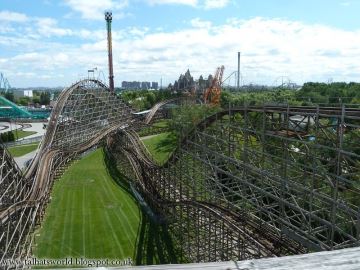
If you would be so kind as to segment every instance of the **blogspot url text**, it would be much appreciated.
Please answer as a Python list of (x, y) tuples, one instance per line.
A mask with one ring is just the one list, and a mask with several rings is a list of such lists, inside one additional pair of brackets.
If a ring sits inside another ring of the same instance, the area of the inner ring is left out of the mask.
[(126, 266), (130, 266), (134, 263), (131, 258), (123, 259), (98, 259), (76, 258), (52, 259), (40, 259), (35, 257), (33, 258), (28, 258), (20, 260), (16, 259), (5, 259), (1, 261), (0, 268), (4, 266), (74, 266), (95, 267), (103, 267)]

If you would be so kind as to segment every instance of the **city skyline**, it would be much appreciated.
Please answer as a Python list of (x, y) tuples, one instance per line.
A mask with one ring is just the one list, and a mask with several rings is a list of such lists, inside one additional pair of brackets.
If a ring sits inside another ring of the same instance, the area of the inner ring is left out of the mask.
[(3, 0), (0, 5), (0, 48), (2, 52), (0, 56), (0, 70), (14, 87), (59, 86), (67, 86), (80, 78), (87, 77), (87, 70), (96, 67), (101, 79), (106, 81), (108, 77), (104, 10), (113, 10), (113, 45), (115, 86), (120, 87), (122, 81), (163, 81), (163, 87), (175, 81), (179, 75), (189, 69), (195, 78), (213, 73), (217, 66), (225, 65), (225, 78), (237, 69), (237, 52), (241, 50), (241, 73), (244, 84), (264, 84), (271, 85), (284, 76), (299, 84), (308, 81), (359, 81), (360, 67), (357, 60), (360, 55), (357, 45), (360, 41), (360, 28), (356, 20), (360, 3), (355, 1), (295, 1), (274, 0), (270, 1), (255, 1), (173, 0), (148, 0), (140, 1), (110, 0), (102, 1), (66, 0), (62, 1), (38, 0), (30, 2)]

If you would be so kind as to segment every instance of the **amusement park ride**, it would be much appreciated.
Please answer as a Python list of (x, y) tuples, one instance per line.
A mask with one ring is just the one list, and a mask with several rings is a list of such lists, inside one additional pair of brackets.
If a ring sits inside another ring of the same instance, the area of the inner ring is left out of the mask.
[(2, 74), (4, 73), (0, 73), (0, 91), (3, 92), (8, 92), (8, 91), (11, 87), (9, 82), (7, 78)]
[[(23, 259), (31, 256), (36, 230), (43, 220), (46, 208), (51, 199), (51, 192), (54, 182), (64, 171), (68, 165), (89, 150), (101, 146), (119, 169), (120, 173), (158, 215), (160, 222), (165, 222), (178, 252), (184, 262), (205, 262), (234, 261), (285, 256), (320, 251), (329, 251), (343, 249), (349, 254), (360, 248), (360, 189), (359, 185), (360, 137), (360, 109), (347, 107), (261, 106), (229, 107), (203, 119), (179, 138), (178, 144), (166, 163), (160, 165), (153, 161), (138, 134), (145, 127), (152, 124), (157, 117), (165, 118), (161, 110), (167, 103), (175, 102), (180, 99), (167, 100), (157, 104), (148, 112), (145, 121), (137, 116), (132, 107), (113, 91), (113, 80), (110, 23), (113, 15), (108, 11), (105, 15), (108, 30), (109, 70), (109, 86), (98, 80), (89, 78), (77, 82), (61, 92), (52, 110), (46, 132), (29, 166), (23, 172), (17, 165), (5, 145), (0, 143), (0, 269), (24, 269)], [(204, 92), (205, 104), (219, 105), (224, 65), (217, 68), (209, 87)], [(332, 269), (358, 269), (358, 259), (349, 259), (350, 264), (331, 266), (318, 254), (320, 262)], [(310, 133), (315, 140), (310, 142), (304, 135)], [(313, 264), (301, 269), (318, 268)], [(253, 269), (253, 260), (246, 267)], [(283, 258), (273, 258), (280, 264)], [(297, 265), (299, 261), (293, 261), (294, 270)], [(166, 252), (166, 245), (160, 251)]]
[(209, 87), (205, 90), (204, 95), (204, 102), (205, 104), (209, 104), (213, 106), (219, 105), (220, 101), (221, 91), (221, 84), (225, 67), (223, 65), (220, 67), (218, 67), (216, 71)]

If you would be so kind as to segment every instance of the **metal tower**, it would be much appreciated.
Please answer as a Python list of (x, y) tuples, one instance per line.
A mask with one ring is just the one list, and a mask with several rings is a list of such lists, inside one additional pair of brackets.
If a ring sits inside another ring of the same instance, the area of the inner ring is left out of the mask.
[(240, 88), (240, 57), (241, 53), (239, 51), (238, 54), (238, 63), (237, 78), (237, 90), (241, 89)]
[(109, 87), (111, 91), (114, 91), (114, 81), (113, 68), (112, 49), (112, 42), (111, 27), (112, 17), (112, 13), (111, 11), (107, 11), (106, 13), (105, 11), (105, 18), (107, 25), (107, 32), (108, 50), (108, 56), (109, 74)]

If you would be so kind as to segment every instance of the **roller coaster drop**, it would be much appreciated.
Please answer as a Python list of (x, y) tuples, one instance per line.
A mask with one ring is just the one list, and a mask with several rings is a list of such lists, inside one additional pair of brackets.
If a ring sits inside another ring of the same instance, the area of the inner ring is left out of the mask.
[[(304, 253), (314, 251), (337, 249), (358, 246), (360, 241), (360, 199), (359, 178), (360, 148), (359, 144), (360, 110), (344, 108), (278, 107), (246, 107), (231, 109), (217, 113), (205, 119), (183, 137), (178, 147), (166, 164), (159, 166), (153, 161), (136, 133), (145, 123), (136, 118), (132, 110), (101, 82), (89, 79), (78, 82), (62, 92), (52, 113), (47, 132), (30, 167), (22, 175), (5, 148), (1, 145), (0, 192), (0, 261), (26, 257), (31, 253), (33, 230), (41, 221), (54, 178), (71, 159), (101, 142), (106, 143), (107, 152), (116, 160), (122, 173), (133, 183), (168, 225), (183, 256), (188, 261), (200, 262), (223, 260), (234, 260)], [(146, 123), (151, 123), (151, 119), (160, 112), (161, 104), (149, 112)]]

